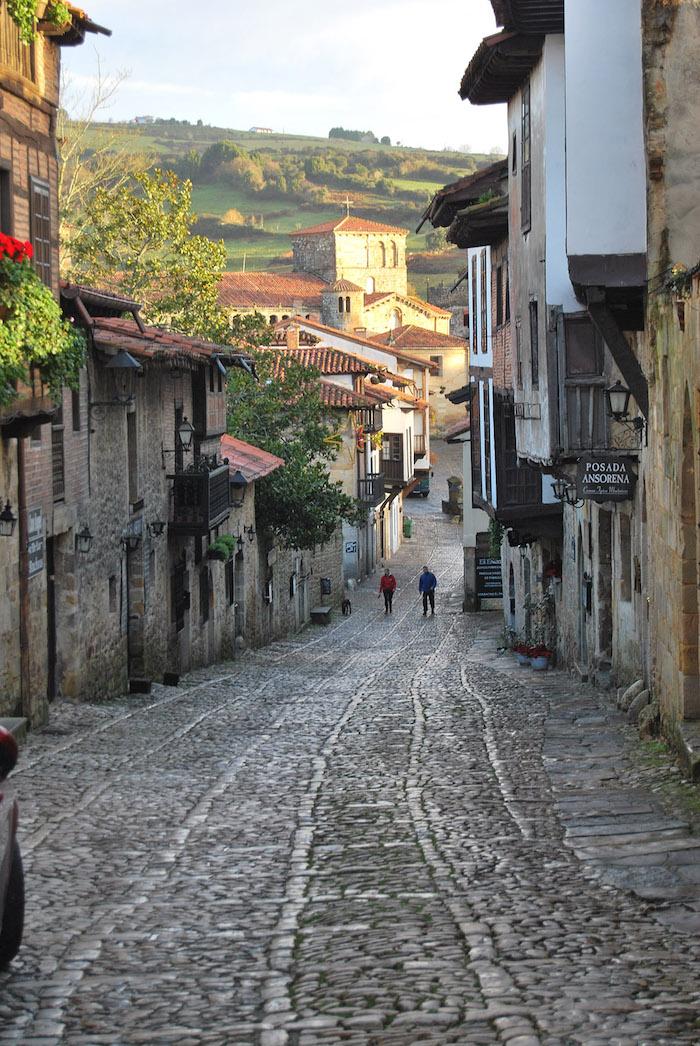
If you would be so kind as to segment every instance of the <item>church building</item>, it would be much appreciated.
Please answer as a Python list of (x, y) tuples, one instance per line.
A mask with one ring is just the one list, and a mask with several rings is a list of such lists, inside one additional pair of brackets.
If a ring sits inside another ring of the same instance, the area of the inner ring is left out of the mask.
[(347, 216), (292, 233), (293, 272), (289, 274), (263, 272), (225, 273), (220, 284), (220, 303), (233, 315), (262, 314), (272, 325), (296, 315), (353, 333), (368, 335), (411, 325), (445, 335), (449, 334), (450, 312), (407, 293), (406, 242), (408, 230), (353, 216)]

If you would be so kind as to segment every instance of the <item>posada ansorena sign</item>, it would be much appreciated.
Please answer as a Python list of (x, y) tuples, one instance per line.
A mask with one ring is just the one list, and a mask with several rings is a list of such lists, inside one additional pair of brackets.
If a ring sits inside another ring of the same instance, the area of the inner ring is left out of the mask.
[(633, 497), (637, 477), (633, 469), (635, 459), (628, 457), (618, 457), (602, 455), (587, 455), (579, 459), (577, 476), (578, 498), (600, 502), (629, 500)]

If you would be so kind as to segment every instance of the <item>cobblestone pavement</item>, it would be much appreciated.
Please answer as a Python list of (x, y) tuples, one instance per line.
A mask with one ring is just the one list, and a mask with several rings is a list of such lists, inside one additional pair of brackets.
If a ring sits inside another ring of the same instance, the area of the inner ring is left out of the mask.
[[(541, 693), (493, 654), (493, 624), (462, 614), (460, 529), (426, 505), (417, 515), (417, 532), (393, 563), (399, 583), (392, 616), (383, 615), (373, 582), (353, 592), (353, 615), (187, 678), (178, 687), (102, 705), (56, 707), (50, 728), (31, 736), (14, 779), (20, 793), (29, 908), (25, 943), (18, 961), (0, 979), (0, 1042), (96, 1044), (144, 1043), (318, 1046), (340, 1043), (405, 1046), (416, 1044), (698, 1043), (699, 937), (658, 922), (653, 903), (600, 878), (597, 862), (567, 843), (561, 801), (575, 799), (575, 775), (557, 783), (552, 724), (573, 691)], [(440, 577), (436, 617), (423, 618), (415, 589), (423, 561)], [(582, 795), (592, 787), (590, 772), (581, 783)]]

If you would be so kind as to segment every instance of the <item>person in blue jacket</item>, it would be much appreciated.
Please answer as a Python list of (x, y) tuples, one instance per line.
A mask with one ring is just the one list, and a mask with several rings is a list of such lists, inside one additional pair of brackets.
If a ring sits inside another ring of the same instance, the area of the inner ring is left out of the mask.
[(434, 615), (435, 611), (435, 591), (437, 584), (437, 580), (426, 564), (423, 568), (419, 581), (419, 592), (422, 596), (423, 602), (423, 615), (427, 616), (428, 604), (430, 604), (431, 614)]

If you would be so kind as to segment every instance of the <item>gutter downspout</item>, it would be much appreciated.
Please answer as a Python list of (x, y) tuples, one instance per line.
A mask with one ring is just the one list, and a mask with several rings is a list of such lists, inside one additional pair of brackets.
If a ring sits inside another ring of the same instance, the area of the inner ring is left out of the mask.
[(17, 444), (19, 547), (19, 627), (20, 653), (20, 689), (22, 713), (31, 723), (31, 673), (29, 628), (30, 606), (28, 564), (29, 559), (28, 542), (28, 519), (26, 497), (26, 455), (25, 437), (19, 435)]

